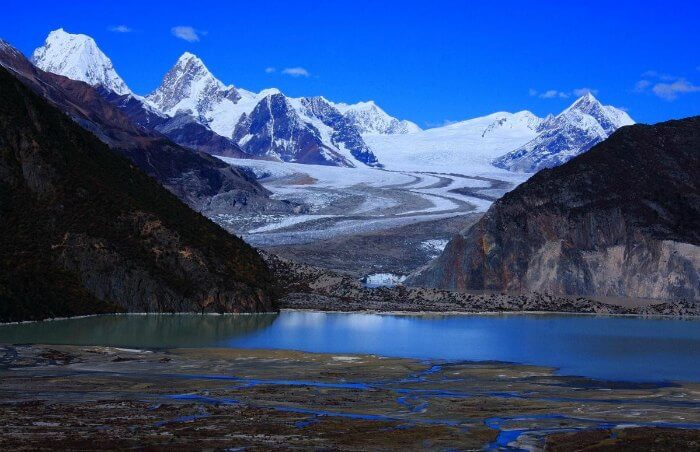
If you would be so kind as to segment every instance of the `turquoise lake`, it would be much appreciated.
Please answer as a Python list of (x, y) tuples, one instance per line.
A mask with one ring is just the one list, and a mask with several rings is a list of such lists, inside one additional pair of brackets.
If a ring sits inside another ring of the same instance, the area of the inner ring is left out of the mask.
[(700, 320), (572, 315), (393, 315), (357, 313), (332, 313), (284, 311), (278, 314), (232, 315), (113, 315), (0, 326), (0, 343), (26, 344), (30, 343), (115, 346), (137, 348), (214, 347), (282, 349), (341, 354), (353, 353), (447, 361), (500, 361), (556, 367), (559, 374), (603, 379), (637, 381), (700, 381)]

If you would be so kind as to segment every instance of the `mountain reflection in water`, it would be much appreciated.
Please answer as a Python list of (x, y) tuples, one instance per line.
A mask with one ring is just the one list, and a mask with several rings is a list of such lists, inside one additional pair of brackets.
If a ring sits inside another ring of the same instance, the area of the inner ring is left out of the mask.
[(110, 315), (0, 326), (0, 343), (29, 343), (118, 346), (123, 347), (150, 348), (199, 347), (214, 346), (220, 342), (251, 333), (257, 330), (269, 327), (280, 314), (211, 315), (187, 314), (123, 315)]

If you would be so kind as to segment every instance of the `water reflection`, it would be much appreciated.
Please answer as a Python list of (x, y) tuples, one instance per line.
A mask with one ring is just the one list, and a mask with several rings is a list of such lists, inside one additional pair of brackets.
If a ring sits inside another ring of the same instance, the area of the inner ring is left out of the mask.
[(215, 346), (238, 336), (242, 336), (271, 326), (279, 314), (224, 315), (151, 314), (147, 315), (109, 315), (83, 318), (0, 326), (0, 343), (28, 343), (90, 345), (103, 345), (142, 348), (198, 347)]
[(124, 346), (137, 348), (198, 347), (222, 347), (286, 349), (339, 354), (362, 353), (411, 358), (456, 361), (503, 361), (557, 367), (561, 374), (606, 379), (644, 381), (676, 380), (700, 381), (700, 322), (696, 320), (656, 319), (559, 315), (457, 315), (411, 316), (354, 313), (284, 312), (280, 314), (236, 315), (175, 315), (107, 316), (19, 325), (0, 326), (0, 343), (33, 343)]

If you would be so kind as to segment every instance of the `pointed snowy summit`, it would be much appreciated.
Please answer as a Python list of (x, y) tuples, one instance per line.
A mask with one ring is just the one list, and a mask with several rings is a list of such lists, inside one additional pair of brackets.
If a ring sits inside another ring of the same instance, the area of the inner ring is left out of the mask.
[(123, 80), (116, 72), (111, 61), (98, 47), (93, 38), (83, 34), (71, 34), (60, 28), (49, 33), (43, 46), (37, 48), (33, 53), (32, 61), (36, 66), (45, 71), (65, 76), (71, 79), (82, 81), (94, 86), (101, 86), (118, 94), (123, 95), (132, 93)]
[(418, 132), (422, 129), (413, 122), (405, 120), (400, 120), (389, 115), (377, 105), (373, 100), (349, 105), (342, 103), (333, 104), (345, 117), (349, 119), (362, 134), (405, 134)]
[(215, 77), (200, 58), (189, 52), (185, 52), (179, 58), (175, 64), (165, 75), (161, 84), (154, 92), (147, 96), (148, 103), (165, 115), (172, 116), (185, 113), (190, 115), (199, 122), (209, 127), (218, 134), (230, 138), (237, 121), (242, 114), (251, 110), (254, 106), (255, 95), (245, 90), (238, 89), (231, 85), (226, 85)]
[(588, 150), (595, 145), (606, 139), (620, 127), (635, 124), (626, 112), (611, 106), (602, 105), (591, 93), (586, 93), (556, 116), (548, 116), (541, 124), (538, 129), (539, 134), (529, 142), (518, 148), (494, 160), (493, 164), (498, 167), (519, 172), (535, 172), (543, 169), (557, 166)]

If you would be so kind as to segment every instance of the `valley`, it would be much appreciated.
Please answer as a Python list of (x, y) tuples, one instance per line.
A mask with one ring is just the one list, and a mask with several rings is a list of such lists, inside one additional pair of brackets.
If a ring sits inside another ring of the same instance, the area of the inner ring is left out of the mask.
[(250, 210), (233, 215), (219, 214), (210, 217), (218, 224), (255, 246), (301, 262), (362, 277), (376, 273), (408, 274), (437, 256), (450, 238), (483, 214), (494, 199), (521, 182), (527, 176), (497, 170), (487, 173), (489, 177), (462, 174), (367, 168), (349, 168), (237, 159), (221, 157), (221, 159), (238, 167), (249, 169), (256, 174), (258, 182), (271, 191), (273, 199), (286, 200), (304, 207), (303, 213), (285, 212), (268, 214)]
[(700, 94), (692, 7), (636, 8), (613, 4), (577, 6), (533, 2), (409, 5), (387, 2), (212, 2), (156, 4), (124, 1), (14, 3), (0, 21), (0, 450), (471, 450), (500, 451), (699, 450), (700, 434), (700, 118), (693, 96)]

